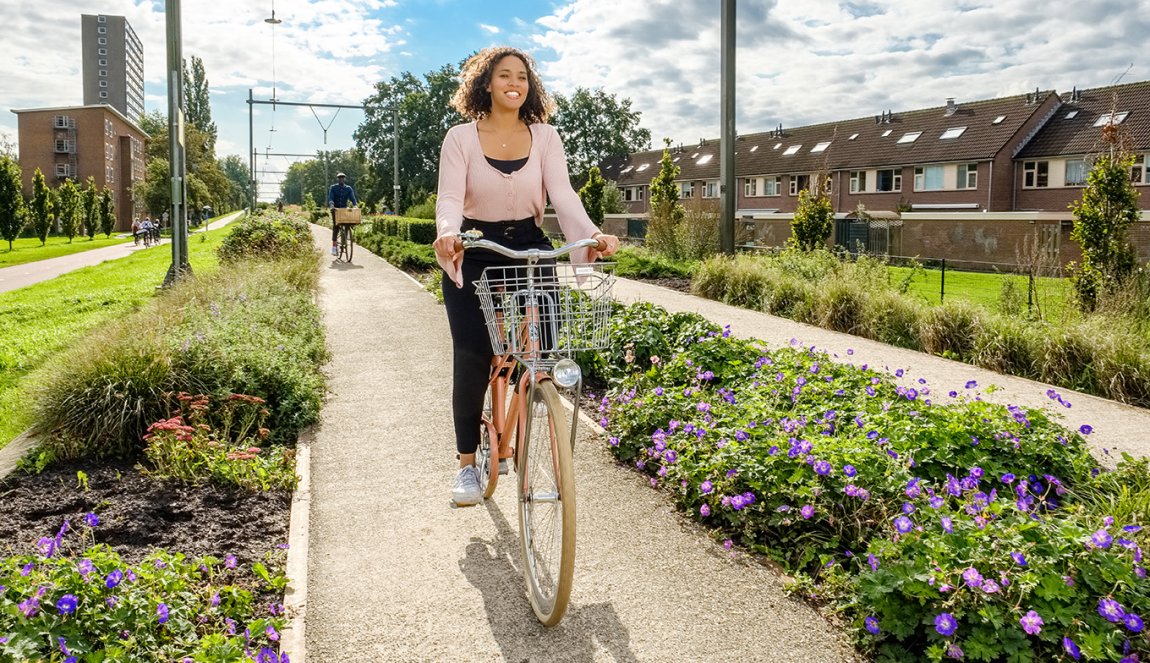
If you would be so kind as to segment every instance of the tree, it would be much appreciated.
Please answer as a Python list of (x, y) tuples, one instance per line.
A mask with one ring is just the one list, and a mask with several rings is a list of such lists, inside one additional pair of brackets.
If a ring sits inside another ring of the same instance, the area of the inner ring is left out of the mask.
[(626, 212), (626, 207), (622, 191), (618, 188), (617, 184), (613, 181), (608, 180), (604, 188), (603, 199), (603, 204), (604, 214), (621, 214)]
[(187, 121), (201, 132), (209, 143), (208, 151), (214, 154), (215, 142), (218, 135), (216, 124), (212, 120), (210, 102), (209, 84), (202, 59), (196, 56), (191, 57), (191, 73), (188, 72), (187, 61), (183, 62), (184, 74), (184, 88), (185, 116)]
[[(450, 98), (458, 86), (459, 68), (447, 64), (437, 71), (429, 72), (420, 80), (409, 72), (376, 84), (375, 93), (364, 101), (364, 120), (354, 134), (357, 147), (370, 165), (370, 174), (357, 188), (357, 194), (371, 205), (386, 201), (397, 211), (418, 203), (437, 188), (438, 164), (442, 143), (448, 129), (464, 120), (450, 105)], [(402, 187), (400, 200), (396, 201), (391, 187), (394, 180), (393, 138), (397, 129), (399, 137), (399, 181)], [(393, 108), (398, 108), (398, 128), (393, 121)]]
[[(205, 205), (220, 209), (220, 199), (231, 194), (231, 183), (220, 167), (214, 155), (214, 138), (190, 122), (185, 127), (185, 140), (187, 172), (188, 209), (198, 209)], [(170, 185), (168, 170), (169, 153), (167, 120), (165, 115), (158, 111), (152, 111), (143, 117), (140, 125), (151, 137), (147, 145), (147, 172), (146, 179), (133, 185), (133, 197), (144, 202), (150, 213), (157, 215), (171, 207)], [(157, 179), (152, 175), (163, 172), (163, 178)]]
[(551, 121), (563, 140), (572, 182), (581, 182), (587, 179), (589, 169), (611, 156), (628, 154), (650, 149), (651, 139), (650, 131), (639, 126), (641, 113), (632, 109), (632, 101), (627, 98), (620, 100), (613, 94), (607, 94), (601, 89), (589, 90), (578, 86), (570, 98), (555, 94), (556, 112)]
[(227, 194), (221, 198), (219, 211), (223, 212), (246, 207), (252, 198), (253, 186), (248, 163), (237, 155), (229, 155), (218, 161), (218, 167), (230, 183), (230, 188)]
[(1129, 239), (1129, 226), (1139, 218), (1138, 193), (1132, 185), (1129, 174), (1135, 161), (1116, 125), (1109, 123), (1102, 130), (1102, 138), (1105, 148), (1095, 159), (1080, 200), (1071, 204), (1074, 220), (1071, 236), (1081, 247), (1083, 255), (1081, 263), (1073, 262), (1067, 267), (1080, 305), (1086, 311), (1092, 311), (1098, 304), (1100, 295), (1114, 292), (1124, 284), (1133, 272), (1137, 261), (1135, 251)]
[(74, 180), (66, 178), (57, 189), (59, 216), (58, 216), (61, 226), (61, 232), (67, 237), (70, 244), (77, 233), (83, 212), (82, 207), (81, 191), (76, 187)]
[(30, 221), (34, 229), (36, 237), (40, 240), (42, 245), (46, 244), (47, 236), (54, 220), (55, 208), (51, 189), (47, 185), (45, 179), (38, 167), (33, 174), (33, 196), (29, 210), (31, 217)]
[(113, 232), (116, 220), (112, 190), (105, 186), (100, 195), (99, 209), (100, 229), (108, 238)]
[(606, 181), (601, 175), (598, 165), (591, 167), (588, 172), (587, 183), (579, 190), (579, 196), (590, 218), (597, 227), (602, 227), (604, 219), (604, 192)]
[(337, 171), (347, 174), (348, 183), (352, 185), (361, 204), (364, 204), (364, 191), (370, 186), (370, 182), (363, 181), (369, 169), (362, 156), (355, 150), (337, 150), (317, 153), (317, 158), (291, 164), (281, 184), (281, 197), (287, 204), (300, 204), (305, 194), (310, 193), (315, 201), (326, 204), (327, 192), (330, 185), (334, 183)]
[(814, 190), (804, 189), (800, 192), (798, 204), (792, 220), (792, 235), (787, 242), (805, 252), (825, 247), (827, 239), (831, 236), (834, 212), (829, 193), (830, 177), (824, 172), (820, 172), (813, 176)]
[(25, 225), (25, 206), (21, 188), (21, 171), (17, 162), (11, 157), (4, 155), (0, 157), (0, 237), (9, 242), (8, 250), (12, 250), (13, 243)]
[(85, 234), (93, 241), (100, 224), (100, 213), (99, 198), (100, 194), (98, 190), (93, 176), (89, 176), (82, 194), (82, 209)]
[(685, 217), (685, 210), (679, 201), (680, 187), (675, 181), (681, 169), (673, 163), (670, 153), (670, 139), (665, 139), (665, 147), (660, 164), (660, 170), (651, 181), (649, 198), (650, 206), (649, 221), (647, 231), (647, 245), (655, 251), (673, 258), (678, 252), (678, 238), (680, 227)]

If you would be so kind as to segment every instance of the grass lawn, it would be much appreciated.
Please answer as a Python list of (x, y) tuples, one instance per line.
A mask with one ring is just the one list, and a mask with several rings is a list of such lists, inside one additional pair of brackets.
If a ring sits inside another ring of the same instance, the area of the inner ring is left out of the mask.
[[(918, 297), (931, 304), (937, 304), (944, 300), (964, 300), (995, 311), (1001, 311), (1000, 303), (1005, 281), (1012, 281), (1021, 300), (1022, 310), (1026, 311), (1027, 299), (1027, 277), (1018, 275), (947, 270), (945, 274), (945, 293), (943, 294), (942, 272), (937, 269), (925, 269), (914, 276), (907, 293)], [(1044, 277), (1037, 280), (1037, 304), (1040, 308), (1044, 319), (1054, 321), (1060, 320), (1066, 310), (1071, 292), (1069, 281), (1064, 278), (1052, 278)], [(891, 283), (898, 283), (910, 273), (910, 268), (891, 266)]]
[(77, 253), (132, 241), (130, 237), (121, 238), (115, 232), (109, 239), (100, 234), (92, 241), (85, 237), (75, 237), (71, 243), (64, 237), (48, 237), (45, 245), (41, 246), (37, 238), (19, 238), (13, 244), (12, 250), (8, 250), (6, 242), (0, 240), (0, 268), (8, 267)]
[[(5, 339), (0, 349), (0, 449), (30, 425), (29, 391), (35, 380), (34, 372), (59, 350), (108, 321), (138, 309), (155, 296), (156, 286), (161, 285), (171, 262), (171, 250), (137, 252), (123, 258), (80, 269), (28, 287), (0, 294), (0, 338)], [(215, 250), (227, 232), (227, 228), (189, 237), (189, 259), (195, 273), (209, 273), (218, 267)]]

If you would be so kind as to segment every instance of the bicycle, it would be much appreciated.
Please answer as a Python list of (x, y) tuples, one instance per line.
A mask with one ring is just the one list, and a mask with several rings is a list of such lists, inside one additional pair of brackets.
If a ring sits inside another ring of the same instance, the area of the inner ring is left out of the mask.
[[(513, 460), (516, 472), (517, 505), (524, 573), (532, 608), (542, 625), (553, 626), (561, 620), (567, 608), (573, 582), (576, 530), (576, 514), (573, 454), (583, 373), (572, 357), (576, 353), (608, 347), (607, 321), (612, 307), (611, 291), (614, 281), (611, 264), (595, 263), (590, 265), (540, 264), (540, 260), (553, 260), (579, 248), (600, 246), (596, 239), (581, 240), (550, 251), (532, 249), (518, 252), (480, 238), (481, 234), (473, 230), (459, 235), (464, 248), (485, 248), (526, 263), (521, 265), (486, 268), (475, 285), (494, 351), (475, 461), (485, 499), (492, 496), (499, 480), (501, 460)], [(568, 423), (557, 385), (573, 391), (575, 405)]]
[(354, 233), (353, 235), (354, 224), (337, 224), (337, 242), (339, 250), (339, 254), (336, 258), (337, 262), (342, 262), (351, 263), (354, 250)]

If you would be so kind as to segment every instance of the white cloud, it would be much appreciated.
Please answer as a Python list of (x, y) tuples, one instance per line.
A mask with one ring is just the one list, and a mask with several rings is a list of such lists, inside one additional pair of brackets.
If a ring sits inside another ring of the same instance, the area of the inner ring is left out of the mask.
[(501, 33), (501, 29), (497, 26), (481, 23), (478, 25), (481, 29), (493, 35)]

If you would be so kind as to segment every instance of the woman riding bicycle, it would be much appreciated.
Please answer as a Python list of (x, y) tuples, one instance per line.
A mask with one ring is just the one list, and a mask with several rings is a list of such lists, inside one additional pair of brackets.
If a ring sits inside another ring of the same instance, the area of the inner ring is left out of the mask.
[(585, 262), (615, 253), (619, 239), (596, 230), (570, 183), (564, 150), (559, 134), (546, 122), (554, 106), (538, 78), (529, 55), (511, 47), (491, 47), (472, 56), (463, 67), (460, 86), (451, 99), (452, 106), (471, 121), (449, 129), (442, 146), (436, 212), (438, 238), (433, 242), (438, 262), (444, 271), (443, 295), (453, 342), (453, 414), (459, 464), (452, 490), (452, 501), (459, 506), (479, 504), (483, 498), (475, 467), (483, 403), (493, 353), (474, 284), (486, 266), (515, 264), (502, 256), (479, 248), (464, 253), (457, 235), (462, 230), (480, 229), (485, 238), (512, 249), (553, 248), (540, 226), (547, 197), (551, 201), (567, 241), (591, 238), (600, 240), (601, 251), (581, 249), (572, 255), (572, 262)]

